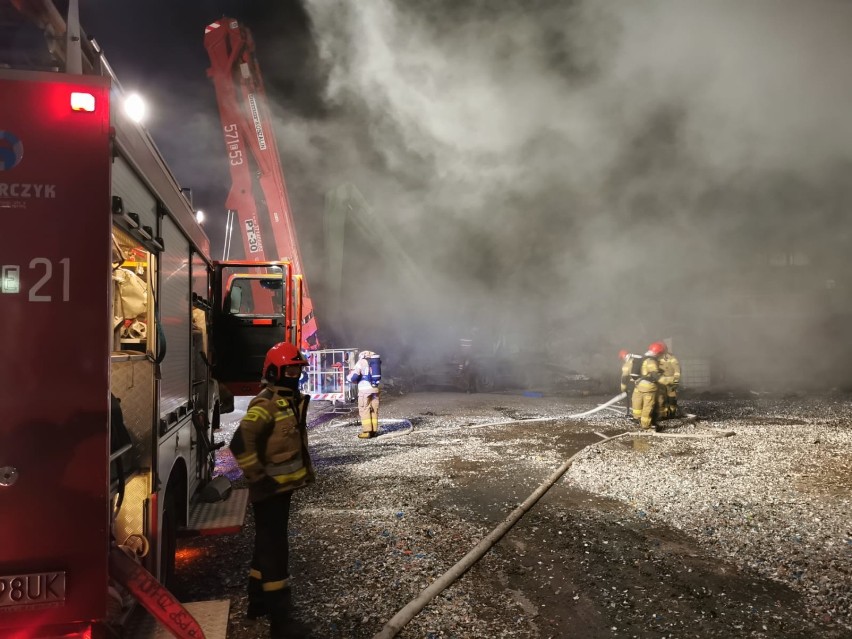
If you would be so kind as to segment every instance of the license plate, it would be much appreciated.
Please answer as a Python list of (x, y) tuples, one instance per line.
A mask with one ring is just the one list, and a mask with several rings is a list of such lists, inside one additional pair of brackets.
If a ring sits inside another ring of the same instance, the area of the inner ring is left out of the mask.
[(0, 611), (5, 609), (35, 606), (48, 606), (61, 604), (65, 599), (65, 572), (44, 572), (27, 574), (0, 576)]

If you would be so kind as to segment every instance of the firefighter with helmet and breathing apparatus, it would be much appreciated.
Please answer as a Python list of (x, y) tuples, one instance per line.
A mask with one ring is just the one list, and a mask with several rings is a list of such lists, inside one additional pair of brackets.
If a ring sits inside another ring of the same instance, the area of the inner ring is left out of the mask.
[(649, 346), (661, 351), (658, 361), (661, 372), (659, 381), (658, 406), (658, 414), (661, 419), (672, 418), (676, 417), (678, 413), (677, 396), (679, 383), (681, 376), (681, 369), (679, 360), (671, 353), (664, 342), (656, 342)]
[(378, 419), (381, 373), (381, 359), (377, 353), (370, 351), (362, 351), (348, 378), (351, 383), (357, 384), (358, 392), (358, 406), (361, 423), (361, 431), (357, 437), (364, 439), (378, 436)]
[(650, 346), (641, 363), (640, 376), (636, 382), (632, 397), (632, 409), (634, 418), (639, 420), (641, 430), (650, 430), (654, 428), (656, 420), (656, 414), (658, 383), (661, 374), (657, 358), (662, 352), (656, 343)]
[(289, 576), (288, 522), (293, 491), (314, 482), (315, 472), (309, 455), (306, 422), (310, 396), (300, 394), (299, 380), (307, 361), (295, 345), (283, 342), (274, 346), (268, 351), (263, 368), (263, 389), (251, 402), (232, 439), (230, 447), (249, 484), (249, 492), (253, 507), (256, 529), (253, 555), (249, 572), (247, 617), (251, 619), (268, 616), (270, 620), (270, 635), (272, 639), (289, 639), (306, 637), (311, 629), (292, 617), (294, 611)]

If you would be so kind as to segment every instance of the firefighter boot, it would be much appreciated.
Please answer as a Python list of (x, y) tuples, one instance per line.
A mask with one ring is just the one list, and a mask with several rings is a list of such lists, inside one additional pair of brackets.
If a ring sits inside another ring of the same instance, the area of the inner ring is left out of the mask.
[(372, 435), (370, 431), (363, 431), (358, 434), (358, 438), (366, 439), (371, 437)]
[(251, 620), (257, 619), (268, 614), (268, 607), (263, 595), (262, 582), (261, 578), (250, 574), (248, 584), (248, 604), (246, 612), (246, 617)]
[(669, 415), (671, 418), (675, 418), (679, 417), (679, 412), (677, 402), (677, 398), (669, 398), (669, 405), (668, 407), (669, 411)]
[(306, 639), (310, 637), (311, 627), (299, 621), (294, 616), (295, 609), (292, 598), (292, 591), (289, 586), (282, 590), (264, 593), (269, 611), (270, 625), (270, 639)]

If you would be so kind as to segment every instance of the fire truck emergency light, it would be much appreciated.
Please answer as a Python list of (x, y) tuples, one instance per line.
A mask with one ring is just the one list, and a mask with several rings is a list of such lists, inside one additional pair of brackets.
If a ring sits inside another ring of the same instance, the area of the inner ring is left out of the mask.
[(70, 106), (73, 111), (94, 112), (95, 110), (95, 98), (91, 93), (76, 92), (72, 92), (70, 98)]

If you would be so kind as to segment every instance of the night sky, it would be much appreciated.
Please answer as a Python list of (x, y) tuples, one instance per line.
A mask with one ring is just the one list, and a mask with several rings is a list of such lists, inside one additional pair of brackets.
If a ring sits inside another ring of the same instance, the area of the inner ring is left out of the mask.
[[(226, 13), (251, 28), (275, 113), (277, 139), (320, 326), (346, 342), (404, 359), (428, 361), (474, 325), (490, 349), (535, 362), (551, 361), (593, 373), (613, 369), (618, 348), (642, 351), (650, 341), (668, 337), (681, 357), (711, 360), (744, 386), (852, 384), (852, 340), (841, 329), (852, 320), (849, 212), (852, 201), (852, 76), (847, 72), (852, 53), (852, 4), (838, 0), (717, 0), (423, 0), (201, 1), (80, 0), (83, 27), (100, 42), (125, 87), (150, 96), (153, 114), (148, 126), (181, 183), (192, 188), (214, 243), (221, 237), (224, 198), (229, 184), (213, 91), (205, 76), (204, 25)], [(371, 214), (348, 226), (343, 263), (345, 288), (335, 293), (323, 217), (326, 192), (351, 184), (363, 195)]]

